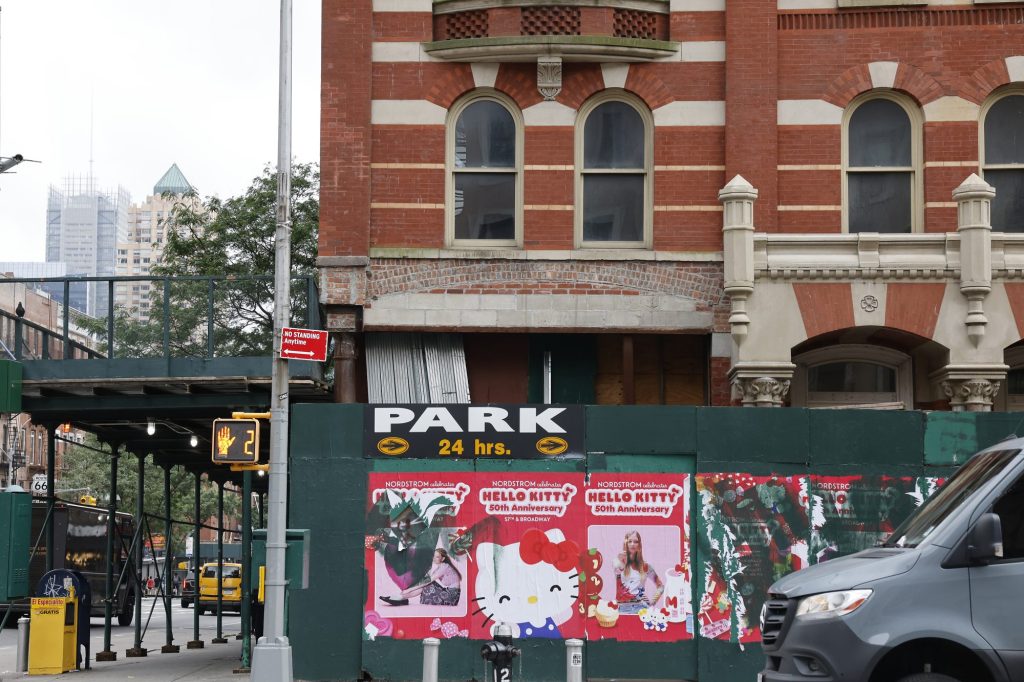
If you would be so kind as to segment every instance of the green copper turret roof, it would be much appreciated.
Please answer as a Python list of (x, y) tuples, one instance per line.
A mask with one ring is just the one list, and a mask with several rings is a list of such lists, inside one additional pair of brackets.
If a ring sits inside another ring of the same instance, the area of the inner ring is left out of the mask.
[(193, 189), (176, 164), (175, 162), (165, 173), (156, 184), (153, 191), (153, 196), (158, 196), (166, 192), (177, 194), (184, 194), (193, 190)]

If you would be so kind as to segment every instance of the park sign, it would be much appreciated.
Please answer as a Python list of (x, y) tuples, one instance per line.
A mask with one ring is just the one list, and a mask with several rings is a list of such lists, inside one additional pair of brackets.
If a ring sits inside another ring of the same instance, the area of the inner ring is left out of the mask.
[(584, 432), (583, 407), (578, 405), (442, 405), (394, 404), (390, 405), (368, 405), (364, 412), (364, 455), (375, 458), (505, 459), (550, 459), (562, 456), (582, 456)]
[(283, 359), (291, 359), (323, 362), (327, 360), (328, 332), (323, 330), (317, 330), (286, 327), (282, 329), (280, 344), (278, 350), (279, 356)]

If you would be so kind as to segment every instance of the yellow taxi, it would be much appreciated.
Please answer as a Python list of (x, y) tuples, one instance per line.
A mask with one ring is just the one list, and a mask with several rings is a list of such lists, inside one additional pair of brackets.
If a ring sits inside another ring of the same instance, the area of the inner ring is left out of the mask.
[[(222, 591), (222, 610), (227, 611), (233, 611), (240, 612), (242, 595), (241, 584), (242, 567), (240, 563), (233, 563), (225, 562), (222, 566), (224, 571), (219, 571), (217, 562), (204, 564), (200, 569), (198, 584), (198, 599), (196, 605), (199, 615), (203, 614), (208, 610), (215, 613), (217, 609), (218, 582)], [(223, 578), (217, 579), (222, 572)]]

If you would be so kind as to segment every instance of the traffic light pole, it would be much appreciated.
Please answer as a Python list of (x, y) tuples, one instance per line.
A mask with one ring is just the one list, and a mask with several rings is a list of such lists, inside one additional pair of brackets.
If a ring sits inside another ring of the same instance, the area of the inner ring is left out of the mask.
[(287, 514), (289, 376), (288, 361), (281, 358), (279, 352), (282, 329), (290, 323), (290, 198), (291, 180), (292, 0), (281, 0), (280, 49), (279, 121), (275, 250), (274, 325), (274, 351), (272, 371), (270, 454), (268, 520), (265, 591), (266, 597), (265, 634), (259, 640), (253, 652), (251, 680), (255, 682), (292, 682), (292, 654), (290, 644), (284, 632), (285, 574)]

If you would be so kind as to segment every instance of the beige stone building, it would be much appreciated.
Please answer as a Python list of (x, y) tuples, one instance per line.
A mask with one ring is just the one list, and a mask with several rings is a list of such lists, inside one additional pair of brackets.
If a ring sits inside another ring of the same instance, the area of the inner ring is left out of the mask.
[[(175, 163), (167, 171), (154, 186), (153, 193), (140, 204), (132, 204), (128, 210), (128, 238), (117, 245), (115, 271), (117, 276), (148, 277), (152, 266), (160, 260), (166, 240), (166, 221), (176, 204), (194, 190)], [(147, 320), (149, 316), (149, 295), (152, 285), (146, 281), (117, 282), (115, 289), (115, 306), (130, 312), (139, 319)]]

